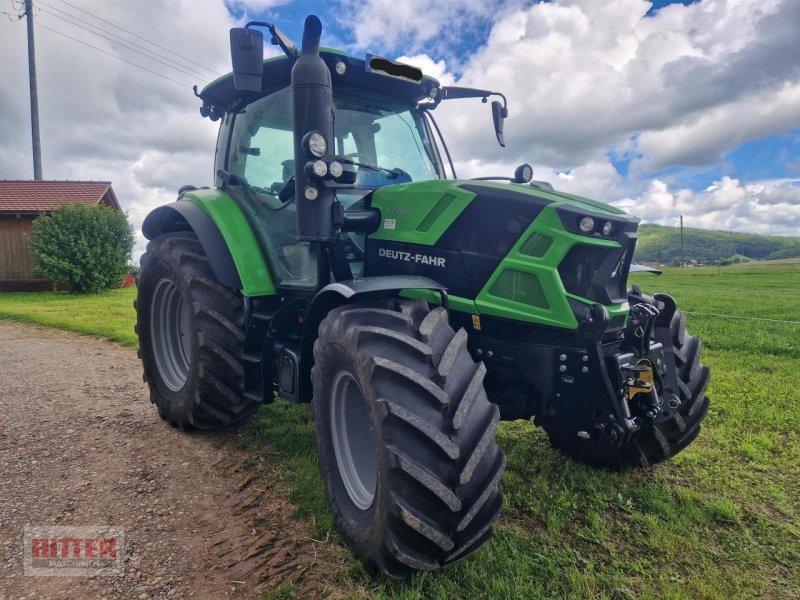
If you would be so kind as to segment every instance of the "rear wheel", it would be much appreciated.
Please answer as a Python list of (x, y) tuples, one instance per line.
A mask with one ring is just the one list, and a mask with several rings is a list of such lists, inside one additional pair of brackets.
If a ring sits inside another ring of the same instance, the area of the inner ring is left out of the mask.
[(473, 362), (466, 348), (466, 331), (453, 332), (443, 308), (429, 309), (423, 301), (396, 301), (348, 305), (332, 310), (320, 326), (319, 337), (314, 346), (313, 405), (321, 470), (335, 520), (349, 546), (370, 570), (394, 578), (406, 578), (417, 570), (432, 570), (462, 558), (483, 545), (492, 536), (492, 527), (503, 502), (498, 486), (506, 461), (494, 438), (499, 416), (497, 408), (488, 402), (482, 383), (486, 368)]
[(677, 371), (679, 390), (673, 392), (680, 398), (679, 408), (668, 420), (657, 423), (647, 423), (625, 443), (617, 448), (592, 439), (583, 439), (563, 429), (557, 419), (550, 418), (544, 415), (537, 415), (536, 422), (544, 428), (553, 446), (562, 451), (584, 462), (597, 466), (620, 470), (632, 467), (643, 467), (667, 460), (688, 446), (698, 435), (709, 406), (709, 401), (706, 392), (710, 379), (709, 368), (700, 362), (702, 345), (700, 338), (688, 334), (685, 327), (685, 316), (680, 312), (675, 312), (670, 323), (670, 336), (673, 346), (674, 365), (667, 365)]
[(200, 243), (192, 233), (176, 232), (161, 235), (150, 242), (142, 258), (136, 303), (139, 352), (152, 399), (163, 418), (176, 427), (205, 429), (228, 425), (245, 418), (257, 409), (257, 404), (243, 398), (243, 375), (242, 354), (244, 335), (243, 298), (218, 282)]

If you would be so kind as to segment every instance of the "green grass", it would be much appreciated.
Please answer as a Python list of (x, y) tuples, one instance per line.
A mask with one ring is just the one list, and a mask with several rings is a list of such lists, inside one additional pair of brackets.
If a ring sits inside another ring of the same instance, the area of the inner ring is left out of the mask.
[[(797, 378), (800, 368), (800, 324), (743, 320), (696, 314), (707, 313), (800, 322), (800, 260), (707, 269), (668, 270), (663, 276), (639, 275), (634, 279), (646, 292), (669, 292), (688, 313), (688, 329), (704, 338), (704, 360), (712, 369), (711, 408), (698, 441), (670, 462), (651, 469), (620, 474), (595, 470), (570, 461), (551, 449), (541, 431), (526, 422), (504, 422), (497, 436), (509, 459), (502, 485), (507, 502), (491, 543), (472, 557), (440, 572), (417, 575), (408, 583), (389, 583), (369, 578), (355, 559), (345, 571), (331, 574), (328, 593), (341, 596), (408, 599), (425, 598), (690, 598), (725, 599), (735, 597), (800, 598), (800, 396)], [(310, 408), (280, 401), (262, 408), (241, 436), (255, 458), (263, 458), (284, 483), (298, 516), (311, 524), (316, 538), (342, 543), (334, 529), (317, 468)], [(131, 343), (132, 291), (116, 290), (101, 297), (86, 299), (60, 294), (0, 294), (0, 315), (89, 332)], [(292, 588), (280, 588), (271, 597), (292, 597)], [(88, 309), (93, 318), (78, 316)]]
[(133, 302), (136, 296), (136, 288), (132, 287), (115, 289), (94, 295), (81, 295), (68, 292), (22, 292), (0, 293), (0, 318), (4, 318), (93, 335), (129, 346), (136, 347), (137, 339), (133, 329), (135, 318)]
[[(694, 598), (723, 599), (734, 597), (800, 598), (800, 403), (796, 375), (800, 370), (800, 325), (693, 315), (688, 315), (689, 330), (704, 337), (704, 361), (712, 368), (711, 407), (699, 440), (669, 463), (646, 470), (620, 474), (595, 470), (570, 461), (551, 449), (542, 432), (526, 422), (502, 422), (497, 436), (509, 459), (502, 485), (506, 503), (492, 542), (472, 557), (440, 572), (418, 575), (405, 585), (372, 580), (355, 560), (349, 570), (331, 579), (332, 589), (345, 596), (406, 599), (427, 598)], [(663, 276), (641, 275), (634, 280), (646, 291), (670, 293), (686, 311), (800, 321), (800, 260), (716, 269), (667, 270)], [(244, 434), (247, 446), (278, 466), (299, 516), (313, 523), (315, 536), (342, 541), (335, 531), (318, 474), (310, 408), (279, 401), (262, 409)]]

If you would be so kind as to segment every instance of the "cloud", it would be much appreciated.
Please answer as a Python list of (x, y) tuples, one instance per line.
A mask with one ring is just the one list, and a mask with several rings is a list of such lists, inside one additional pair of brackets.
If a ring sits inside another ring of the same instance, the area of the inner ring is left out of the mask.
[[(644, 144), (634, 150), (644, 155), (642, 168), (655, 169), (663, 166), (709, 164), (740, 143), (800, 124), (793, 87), (800, 84), (800, 4), (792, 0), (703, 1), (687, 6), (673, 4), (646, 18), (651, 3), (640, 0), (561, 0), (519, 8), (500, 15), (492, 27), (488, 42), (469, 59), (458, 82), (462, 85), (501, 90), (509, 97), (510, 111), (507, 127), (508, 154), (569, 168), (597, 159), (610, 148), (627, 146), (636, 137)], [(486, 142), (484, 107), (466, 104), (457, 108), (458, 114), (446, 119), (451, 135), (464, 154), (496, 160), (502, 151)], [(672, 135), (714, 118), (723, 123), (710, 139)], [(443, 116), (450, 107), (443, 105), (439, 110)], [(779, 118), (770, 121), (773, 111)]]
[(718, 162), (726, 151), (746, 141), (785, 132), (800, 124), (800, 82), (754, 94), (748, 98), (715, 107), (695, 117), (658, 131), (646, 131), (639, 136), (637, 149), (643, 156), (637, 168), (645, 170), (655, 170), (676, 165), (709, 165)]
[(515, 6), (522, 4), (522, 0), (440, 0), (433, 2), (426, 0), (339, 0), (336, 12), (339, 24), (351, 33), (353, 50), (381, 48), (385, 51), (419, 52), (435, 50), (439, 54), (452, 58), (457, 58), (454, 48), (464, 49), (463, 41), (477, 39), (479, 46), (481, 33), (497, 16)]
[(684, 215), (684, 225), (694, 227), (771, 234), (796, 235), (800, 228), (800, 178), (753, 182), (748, 184), (726, 176), (702, 191), (696, 192), (686, 188), (673, 189), (666, 183), (657, 179), (650, 182), (644, 193), (635, 198), (627, 197), (615, 202), (616, 205), (648, 222), (666, 225), (677, 225), (679, 215)]
[[(446, 136), (460, 176), (509, 175), (523, 161), (534, 165), (534, 179), (550, 181), (559, 189), (615, 203), (652, 222), (667, 222), (684, 213), (693, 225), (779, 233), (800, 233), (800, 180), (747, 181), (732, 171), (705, 190), (693, 190), (658, 171), (684, 166), (716, 165), (730, 151), (746, 141), (800, 129), (800, 4), (795, 0), (703, 0), (688, 6), (673, 4), (646, 18), (651, 4), (643, 0), (560, 0), (532, 3), (521, 0), (407, 0), (339, 0), (322, 11), (323, 22), (339, 21), (333, 31), (357, 50), (369, 49), (418, 66), (444, 83), (500, 90), (510, 98), (505, 151), (496, 144), (489, 107), (474, 99), (445, 102), (434, 113)], [(183, 65), (174, 70), (97, 38), (42, 10), (37, 22), (138, 63), (182, 83), (166, 80), (39, 27), (37, 41), (44, 170), (46, 178), (109, 179), (137, 229), (149, 209), (172, 200), (182, 184), (210, 185), (217, 124), (201, 118), (191, 87), (229, 71), (228, 29), (245, 19), (287, 4), (281, 0), (205, 0), (200, 10), (195, 0), (150, 0), (147, 4), (120, 0), (85, 0), (79, 7), (157, 42), (194, 62), (154, 49)], [(0, 53), (3, 57), (0, 93), (0, 178), (29, 178), (31, 167), (25, 24), (0, 19)], [(800, 171), (800, 137), (780, 163)], [(620, 175), (608, 157), (631, 164), (626, 175)], [(74, 13), (106, 29), (111, 26)]]
[[(137, 230), (149, 209), (174, 200), (176, 189), (186, 183), (209, 185), (213, 180), (213, 159), (217, 125), (199, 116), (199, 101), (192, 93), (190, 84), (202, 84), (229, 70), (228, 29), (235, 24), (222, 1), (205, 3), (200, 11), (193, 0), (151, 0), (146, 6), (121, 0), (105, 1), (82, 2), (79, 7), (154, 41), (193, 62), (189, 62), (64, 5), (59, 7), (84, 20), (174, 60), (187, 74), (143, 57), (71, 25), (66, 18), (42, 10), (34, 21), (182, 82), (181, 86), (75, 42), (37, 25), (36, 42), (44, 177), (48, 179), (88, 179), (112, 181), (117, 196)], [(0, 178), (31, 178), (30, 129), (25, 22), (0, 21), (0, 53), (3, 57), (3, 84), (0, 88)], [(144, 249), (141, 239), (136, 250)], [(194, 71), (207, 74), (200, 78)]]
[(292, 0), (225, 0), (225, 4), (234, 12), (241, 11), (252, 13), (257, 13), (262, 11), (289, 3)]

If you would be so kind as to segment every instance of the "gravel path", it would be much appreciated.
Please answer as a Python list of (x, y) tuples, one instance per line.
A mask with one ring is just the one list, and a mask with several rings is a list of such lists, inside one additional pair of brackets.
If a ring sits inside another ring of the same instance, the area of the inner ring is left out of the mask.
[[(246, 598), (289, 584), (300, 597), (328, 596), (322, 581), (343, 568), (345, 553), (341, 548), (313, 540), (305, 525), (292, 519), (292, 507), (283, 500), (266, 464), (244, 470), (246, 455), (235, 447), (236, 432), (188, 435), (174, 430), (160, 420), (141, 381), (141, 367), (134, 350), (76, 334), (0, 321), (0, 600), (27, 598)], [(23, 575), (22, 533), (24, 525), (104, 525), (125, 527), (125, 565), (121, 575), (109, 577), (33, 577)]]

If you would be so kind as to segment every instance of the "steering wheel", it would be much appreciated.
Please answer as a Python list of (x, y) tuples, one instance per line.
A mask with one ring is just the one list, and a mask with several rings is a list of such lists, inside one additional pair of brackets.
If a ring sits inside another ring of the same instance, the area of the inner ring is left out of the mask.
[(294, 197), (295, 193), (295, 177), (292, 175), (283, 185), (278, 192), (277, 196), (282, 203), (285, 204), (289, 203)]

